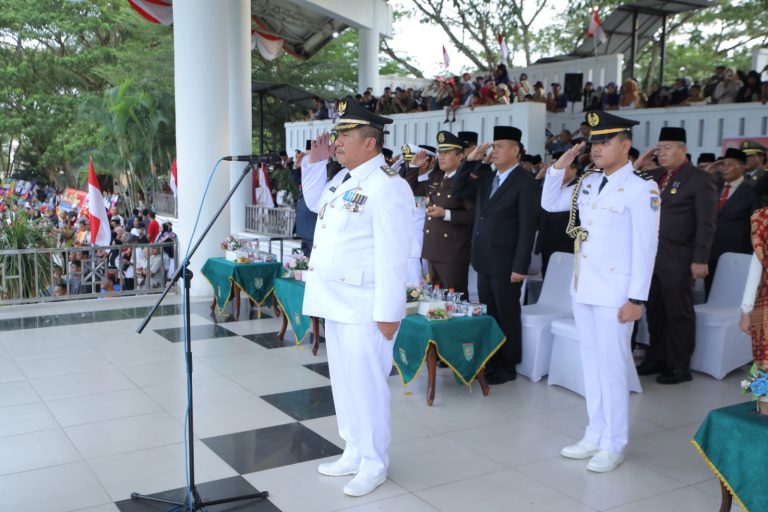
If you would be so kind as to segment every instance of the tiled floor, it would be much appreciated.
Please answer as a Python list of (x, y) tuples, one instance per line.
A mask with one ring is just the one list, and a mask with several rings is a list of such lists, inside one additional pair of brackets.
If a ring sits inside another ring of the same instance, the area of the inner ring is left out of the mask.
[[(341, 492), (347, 479), (323, 477), (316, 472), (317, 463), (337, 457), (343, 446), (337, 432), (324, 344), (315, 358), (307, 346), (293, 347), (291, 332), (283, 342), (275, 337), (282, 321), (270, 317), (266, 307), (261, 321), (243, 305), (242, 321), (213, 325), (208, 302), (202, 299), (191, 304), (194, 368), (196, 480), (203, 499), (216, 499), (268, 490), (269, 499), (209, 507), (210, 511), (393, 511), (688, 512), (715, 511), (719, 506), (719, 484), (688, 441), (710, 409), (743, 401), (738, 391), (738, 371), (721, 382), (697, 374), (693, 382), (665, 388), (644, 377), (645, 394), (631, 396), (632, 430), (626, 463), (613, 473), (602, 475), (587, 473), (584, 462), (561, 459), (559, 449), (580, 438), (586, 418), (582, 397), (560, 388), (520, 379), (493, 389), (490, 397), (483, 397), (476, 385), (471, 393), (456, 383), (447, 369), (439, 370), (435, 407), (426, 407), (424, 375), (404, 390), (397, 374), (390, 378), (393, 400), (393, 439), (389, 480), (373, 494), (353, 500)], [(134, 331), (155, 299), (139, 298), (72, 302), (0, 309), (0, 512), (135, 511), (169, 511), (170, 505), (131, 501), (132, 491), (179, 499), (186, 485), (184, 445), (187, 395), (179, 298), (171, 296), (141, 336)]]

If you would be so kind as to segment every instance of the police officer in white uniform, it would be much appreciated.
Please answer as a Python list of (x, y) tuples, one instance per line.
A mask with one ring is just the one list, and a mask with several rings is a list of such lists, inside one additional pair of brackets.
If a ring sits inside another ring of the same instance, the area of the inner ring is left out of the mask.
[[(628, 372), (634, 365), (631, 357), (630, 340), (634, 322), (642, 317), (642, 305), (648, 296), (658, 243), (660, 197), (657, 185), (648, 175), (634, 170), (628, 156), (632, 144), (631, 127), (639, 123), (602, 112), (589, 112), (586, 117), (591, 129), (591, 154), (596, 168), (585, 173), (573, 190), (563, 185), (564, 170), (579, 154), (585, 142), (577, 144), (563, 154), (547, 172), (541, 199), (542, 208), (550, 212), (571, 211), (567, 232), (575, 238), (575, 266), (571, 289), (574, 317), (578, 330), (589, 422), (582, 440), (561, 450), (561, 456), (576, 459), (590, 459), (586, 469), (596, 472), (612, 472), (624, 459), (624, 450), (628, 439), (629, 405)], [(575, 226), (577, 210), (581, 225)]]
[(313, 248), (308, 268), (303, 309), (304, 315), (325, 318), (326, 345), (332, 389), (340, 435), (347, 444), (341, 458), (333, 462), (320, 464), (319, 473), (331, 476), (356, 475), (343, 489), (346, 495), (360, 496), (370, 493), (386, 480), (389, 460), (390, 430), (390, 393), (387, 381), (392, 367), (393, 341), (405, 312), (407, 267), (411, 246), (413, 195), (407, 183), (387, 165), (381, 152), (385, 125), (393, 121), (367, 111), (350, 98), (339, 104), (340, 119), (334, 129), (337, 160), (345, 167), (327, 184), (324, 179), (326, 162), (331, 150), (329, 135), (324, 133), (317, 138), (302, 170), (305, 200), (310, 209), (318, 213)]

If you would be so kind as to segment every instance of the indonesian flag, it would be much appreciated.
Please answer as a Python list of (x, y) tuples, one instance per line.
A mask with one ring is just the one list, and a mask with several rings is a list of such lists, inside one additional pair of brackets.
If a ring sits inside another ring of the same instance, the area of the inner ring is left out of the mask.
[(154, 23), (169, 26), (173, 24), (173, 17), (172, 4), (170, 0), (128, 0), (129, 4), (144, 18)]
[(89, 160), (88, 190), (87, 202), (88, 206), (88, 215), (91, 233), (91, 241), (92, 245), (101, 246), (109, 246), (111, 242), (111, 238), (110, 227), (108, 217), (99, 183), (97, 179), (92, 160)]
[(608, 39), (600, 23), (600, 20), (597, 11), (593, 7), (589, 25), (587, 33), (588, 37), (595, 37), (603, 45)]
[(448, 69), (450, 64), (450, 59), (448, 55), (447, 51), (444, 45), (443, 45), (442, 49), (443, 61), (445, 69)]
[(253, 30), (251, 36), (251, 50), (258, 48), (260, 54), (265, 60), (270, 61), (274, 60), (282, 54), (284, 41), (282, 38), (257, 30)]
[(169, 185), (172, 191), (174, 196), (177, 196), (177, 163), (176, 159), (174, 159), (171, 166), (171, 179)]
[(499, 33), (498, 36), (498, 40), (503, 64), (504, 63), (508, 62), (509, 54), (509, 49), (504, 38), (503, 34)]
[(262, 164), (258, 171), (257, 178), (254, 182), (253, 203), (257, 205), (261, 205), (269, 207), (273, 207), (275, 206), (269, 184), (269, 182), (266, 171), (266, 164)]

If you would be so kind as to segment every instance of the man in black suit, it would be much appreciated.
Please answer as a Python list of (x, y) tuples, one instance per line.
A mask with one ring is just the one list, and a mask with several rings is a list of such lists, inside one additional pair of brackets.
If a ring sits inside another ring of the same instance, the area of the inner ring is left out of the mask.
[(661, 200), (659, 242), (647, 305), (647, 311), (650, 336), (650, 347), (645, 360), (637, 369), (640, 375), (660, 374), (655, 381), (662, 384), (675, 384), (691, 380), (690, 361), (695, 345), (695, 316), (692, 290), (693, 280), (706, 277), (709, 272), (709, 255), (714, 235), (717, 212), (717, 189), (710, 175), (692, 165), (686, 156), (687, 150), (686, 132), (684, 128), (666, 127), (661, 129), (658, 145), (646, 152), (635, 164), (642, 167), (651, 160), (654, 152), (662, 168), (652, 171), (658, 178)]
[(533, 177), (520, 167), (522, 132), (516, 127), (498, 126), (494, 128), (494, 140), (490, 159), (497, 170), (480, 172), (482, 161), (491, 144), (480, 144), (462, 164), (454, 178), (453, 193), (461, 197), (475, 195), (475, 217), (471, 246), (471, 262), (478, 275), (478, 290), (480, 301), (488, 305), (488, 312), (497, 320), (508, 340), (487, 365), (488, 383), (499, 384), (516, 379), (516, 366), (522, 359), (520, 304), (521, 286), (528, 272), (535, 234), (539, 223), (539, 189)]
[[(723, 181), (718, 192), (719, 198), (717, 207), (718, 211), (715, 234), (710, 257), (710, 268), (716, 272), (717, 261), (722, 254), (728, 252), (751, 254), (753, 250), (751, 243), (750, 216), (759, 205), (752, 184), (744, 178), (747, 157), (743, 151), (735, 148), (729, 148), (720, 163), (719, 168)], [(709, 275), (705, 283), (706, 292), (708, 296), (713, 276)]]

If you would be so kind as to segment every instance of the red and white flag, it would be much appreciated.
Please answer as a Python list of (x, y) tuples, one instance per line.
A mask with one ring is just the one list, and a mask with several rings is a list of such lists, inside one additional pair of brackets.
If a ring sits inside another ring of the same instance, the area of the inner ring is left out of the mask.
[(172, 191), (174, 196), (177, 196), (177, 163), (176, 159), (174, 159), (171, 166), (171, 177), (169, 185)]
[(502, 63), (507, 63), (509, 56), (509, 49), (504, 38), (503, 34), (499, 33), (498, 36), (498, 40), (500, 47), (500, 51), (502, 59)]
[(274, 60), (282, 54), (284, 41), (282, 38), (257, 30), (252, 30), (251, 37), (251, 50), (258, 48), (260, 54), (265, 60), (270, 61)]
[(169, 26), (173, 24), (173, 11), (171, 1), (167, 0), (128, 0), (128, 3), (144, 18), (154, 23)]
[(262, 164), (258, 171), (257, 179), (254, 179), (253, 204), (270, 207), (274, 207), (275, 205), (272, 195), (266, 171), (266, 164)]
[(92, 161), (90, 159), (89, 164), (88, 187), (87, 203), (88, 207), (88, 215), (91, 234), (91, 244), (97, 246), (109, 246), (111, 242), (111, 238), (110, 227), (104, 200)]
[(449, 68), (450, 63), (450, 59), (448, 55), (447, 51), (444, 45), (443, 44), (442, 50), (443, 60), (444, 66), (446, 70)]
[(597, 11), (593, 8), (587, 33), (588, 37), (593, 37), (603, 45), (608, 39), (600, 23), (600, 20)]

